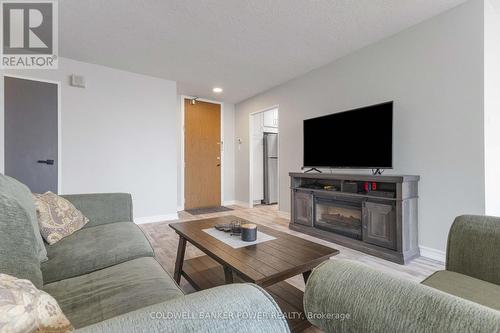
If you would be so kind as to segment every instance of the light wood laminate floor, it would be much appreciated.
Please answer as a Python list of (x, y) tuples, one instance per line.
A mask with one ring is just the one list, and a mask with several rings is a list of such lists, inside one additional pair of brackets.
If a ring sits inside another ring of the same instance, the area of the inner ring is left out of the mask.
[[(250, 209), (237, 206), (229, 206), (233, 211), (201, 215), (195, 216), (185, 212), (179, 212), (180, 220), (140, 225), (154, 248), (157, 259), (167, 272), (173, 275), (174, 266), (178, 242), (178, 235), (169, 227), (169, 223), (193, 220), (226, 215), (234, 215), (256, 223), (265, 225), (274, 229), (298, 236), (320, 244), (338, 249), (341, 253), (333, 259), (346, 259), (358, 261), (374, 268), (379, 269), (391, 274), (419, 282), (436, 271), (444, 269), (444, 265), (436, 261), (421, 257), (414, 260), (407, 265), (401, 265), (394, 263), (314, 237), (293, 231), (288, 228), (289, 220), (279, 216), (276, 206), (259, 206)], [(203, 255), (201, 251), (188, 243), (185, 258), (187, 259)], [(301, 274), (286, 281), (303, 291), (305, 286)], [(195, 290), (182, 278), (181, 287), (187, 294)], [(309, 333), (321, 331), (312, 328), (305, 331)]]

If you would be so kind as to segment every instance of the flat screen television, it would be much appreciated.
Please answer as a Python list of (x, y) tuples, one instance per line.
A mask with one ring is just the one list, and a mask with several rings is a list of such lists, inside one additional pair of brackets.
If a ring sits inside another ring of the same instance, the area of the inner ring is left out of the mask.
[(319, 168), (323, 167), (334, 168), (354, 168), (391, 169), (393, 165), (393, 101), (361, 108), (311, 119), (304, 120), (303, 129), (303, 147), (304, 151), (303, 160), (304, 168)]

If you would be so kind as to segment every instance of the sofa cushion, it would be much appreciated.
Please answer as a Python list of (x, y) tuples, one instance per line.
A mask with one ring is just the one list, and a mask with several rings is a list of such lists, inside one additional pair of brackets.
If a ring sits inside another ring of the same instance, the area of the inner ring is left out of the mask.
[(69, 201), (91, 221), (84, 226), (86, 228), (109, 223), (120, 222), (133, 221), (133, 208), (131, 195), (127, 193), (95, 193), (91, 194), (77, 194), (65, 195), (61, 196)]
[(84, 228), (80, 230), (52, 245), (47, 245), (49, 261), (42, 263), (42, 270), (44, 283), (48, 283), (73, 277), (88, 273), (124, 262), (130, 260), (142, 257), (152, 257), (154, 254), (149, 242), (138, 226), (131, 222), (119, 222), (87, 228)]
[[(4, 175), (0, 173), (0, 185), (1, 193), (11, 200), (15, 200), (19, 203), (19, 207), (24, 210), (27, 218), (33, 230), (35, 241), (34, 243), (36, 251), (36, 255), (39, 261), (42, 262), (47, 260), (47, 254), (42, 237), (40, 233), (35, 206), (32, 197), (31, 192), (28, 187), (13, 178)], [(4, 220), (0, 214), (0, 220)], [(17, 223), (21, 223), (18, 220)]]
[(492, 308), (496, 310), (500, 310), (500, 286), (465, 275), (450, 271), (438, 271), (433, 274), (423, 281), (422, 284), (462, 298)]
[(29, 279), (36, 287), (41, 288), (43, 284), (42, 273), (40, 267), (40, 263), (37, 254), (35, 235), (26, 210), (22, 208), (20, 203), (2, 191), (0, 194), (0, 273), (8, 274), (21, 279)]
[(45, 285), (44, 290), (55, 298), (74, 327), (78, 328), (86, 326), (151, 305), (182, 296), (182, 292), (174, 281), (163, 269), (154, 258), (140, 258), (88, 274), (73, 278), (60, 281)]

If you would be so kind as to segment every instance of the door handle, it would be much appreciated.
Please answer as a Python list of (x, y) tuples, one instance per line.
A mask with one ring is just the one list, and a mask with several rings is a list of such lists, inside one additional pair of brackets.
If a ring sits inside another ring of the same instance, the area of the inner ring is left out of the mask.
[(38, 160), (37, 163), (41, 164), (54, 165), (54, 160), (49, 159), (47, 160)]

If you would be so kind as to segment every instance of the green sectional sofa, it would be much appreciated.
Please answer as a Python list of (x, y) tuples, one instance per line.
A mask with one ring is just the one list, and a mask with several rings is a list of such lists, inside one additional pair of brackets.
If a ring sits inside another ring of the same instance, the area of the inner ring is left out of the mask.
[[(0, 272), (29, 280), (55, 298), (70, 321), (79, 332), (289, 332), (289, 328), (276, 303), (264, 290), (252, 284), (233, 284), (186, 295), (154, 258), (154, 252), (144, 234), (132, 221), (132, 202), (130, 194), (93, 194), (64, 196), (90, 219), (89, 223), (82, 229), (52, 245), (44, 244), (39, 234), (34, 205), (28, 188), (15, 180), (0, 174)], [(248, 315), (255, 315), (256, 319), (248, 319)]]
[(468, 215), (457, 217), (451, 229), (448, 240), (446, 270), (437, 272), (427, 278), (420, 284), (389, 275), (355, 262), (337, 260), (326, 262), (315, 269), (308, 280), (304, 297), (305, 310), (313, 324), (328, 332), (433, 332), (437, 333), (456, 332), (500, 332), (500, 218)]

